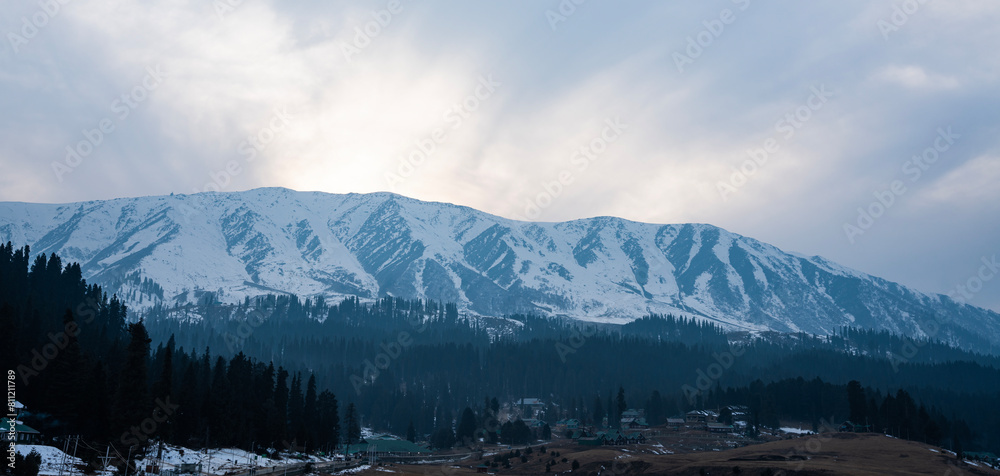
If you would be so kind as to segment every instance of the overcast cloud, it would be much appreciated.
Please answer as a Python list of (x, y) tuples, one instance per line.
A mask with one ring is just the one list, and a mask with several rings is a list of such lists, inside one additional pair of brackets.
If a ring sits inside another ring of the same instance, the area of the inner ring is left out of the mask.
[[(1000, 2), (988, 1), (791, 1), (631, 2), (591, 1), (415, 2), (285, 2), (254, 0), (43, 1), (5, 2), (0, 9), (0, 111), (0, 201), (64, 202), (221, 189), (231, 191), (270, 186), (341, 193), (388, 190), (415, 198), (462, 204), (507, 217), (555, 221), (607, 214), (657, 223), (706, 222), (807, 255), (816, 255), (929, 292), (947, 293), (969, 282), (1000, 249)], [(1000, 279), (987, 278), (968, 302), (1000, 311)], [(859, 206), (881, 216), (859, 222)]]

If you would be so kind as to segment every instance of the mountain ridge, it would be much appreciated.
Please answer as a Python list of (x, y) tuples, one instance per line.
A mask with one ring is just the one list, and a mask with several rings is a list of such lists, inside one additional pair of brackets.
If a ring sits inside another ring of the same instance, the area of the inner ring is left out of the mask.
[[(960, 343), (980, 338), (1000, 342), (1000, 314), (956, 302), (947, 296), (927, 294), (841, 265), (821, 257), (785, 252), (770, 244), (708, 224), (653, 224), (606, 216), (559, 222), (523, 222), (444, 202), (426, 202), (389, 192), (334, 194), (269, 187), (240, 192), (210, 192), (51, 204), (0, 201), (0, 240), (31, 245), (33, 253), (55, 252), (67, 260), (80, 261), (85, 277), (127, 297), (134, 307), (191, 302), (208, 293), (225, 302), (235, 302), (270, 289), (303, 296), (376, 298), (385, 295), (455, 302), (466, 312), (484, 315), (525, 313), (622, 323), (649, 313), (675, 313), (710, 320), (731, 329), (827, 334), (842, 326), (863, 327)], [(163, 292), (157, 296), (138, 289), (140, 278), (152, 280)]]

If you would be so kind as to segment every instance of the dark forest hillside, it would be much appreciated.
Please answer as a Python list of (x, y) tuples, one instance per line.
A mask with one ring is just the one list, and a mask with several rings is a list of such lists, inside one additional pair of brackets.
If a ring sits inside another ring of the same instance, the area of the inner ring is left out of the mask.
[[(577, 322), (520, 315), (491, 319), (461, 315), (452, 304), (385, 298), (366, 303), (354, 298), (333, 304), (288, 296), (269, 296), (225, 306), (207, 298), (199, 307), (155, 308), (138, 320), (116, 298), (81, 280), (77, 264), (64, 264), (57, 255), (31, 257), (28, 248), (0, 247), (0, 325), (4, 366), (18, 371), (18, 398), (31, 408), (30, 422), (49, 437), (70, 433), (124, 447), (158, 439), (191, 447), (230, 445), (242, 447), (328, 449), (358, 436), (359, 425), (422, 438), (453, 432), (465, 408), (470, 408), (481, 426), (499, 404), (531, 396), (546, 401), (545, 419), (575, 418), (592, 423), (611, 412), (612, 393), (620, 392), (629, 407), (645, 408), (653, 425), (686, 410), (745, 404), (750, 409), (752, 427), (776, 426), (782, 418), (818, 422), (861, 419), (880, 432), (947, 446), (961, 440), (967, 450), (1000, 448), (1000, 416), (992, 409), (1000, 398), (1000, 365), (996, 357), (965, 352), (937, 342), (915, 341), (883, 332), (843, 329), (834, 336), (787, 335), (727, 335), (714, 326), (675, 316), (646, 316), (625, 325), (583, 325)], [(134, 428), (166, 407), (171, 411), (151, 432)]]

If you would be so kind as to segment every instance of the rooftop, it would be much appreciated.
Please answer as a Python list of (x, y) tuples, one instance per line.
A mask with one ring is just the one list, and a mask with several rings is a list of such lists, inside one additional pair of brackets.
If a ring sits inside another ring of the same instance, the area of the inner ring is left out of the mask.
[[(26, 425), (19, 421), (16, 421), (15, 426), (15, 430), (17, 433), (34, 434), (40, 434), (40, 432)], [(0, 421), (0, 428), (9, 429), (10, 425), (9, 423), (10, 419), (3, 417)]]
[(369, 438), (365, 443), (353, 444), (347, 450), (346, 454), (366, 453), (370, 447), (374, 447), (375, 451), (381, 453), (429, 453), (429, 450), (407, 440), (395, 439)]

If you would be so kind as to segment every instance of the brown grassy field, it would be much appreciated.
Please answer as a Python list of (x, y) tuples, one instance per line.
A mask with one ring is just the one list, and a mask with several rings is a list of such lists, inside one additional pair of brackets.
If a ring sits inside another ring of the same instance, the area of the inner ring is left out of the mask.
[[(545, 475), (545, 463), (553, 459), (557, 461), (550, 474), (596, 475), (661, 474), (694, 475), (759, 475), (763, 474), (806, 475), (873, 475), (904, 474), (950, 476), (970, 475), (1000, 475), (998, 471), (966, 464), (956, 465), (955, 457), (935, 447), (874, 434), (849, 434), (835, 433), (776, 441), (720, 451), (707, 451), (678, 454), (654, 454), (663, 451), (657, 447), (582, 447), (567, 443), (548, 445), (547, 450), (560, 452), (559, 458), (548, 455), (541, 457), (536, 452), (526, 464), (515, 458), (510, 469), (491, 470), (492, 474), (507, 475)], [(364, 475), (459, 475), (476, 474), (475, 467), (483, 461), (466, 460), (452, 465), (389, 465), (356, 473)], [(580, 462), (579, 470), (570, 471), (573, 459)], [(569, 462), (560, 462), (565, 457)]]

